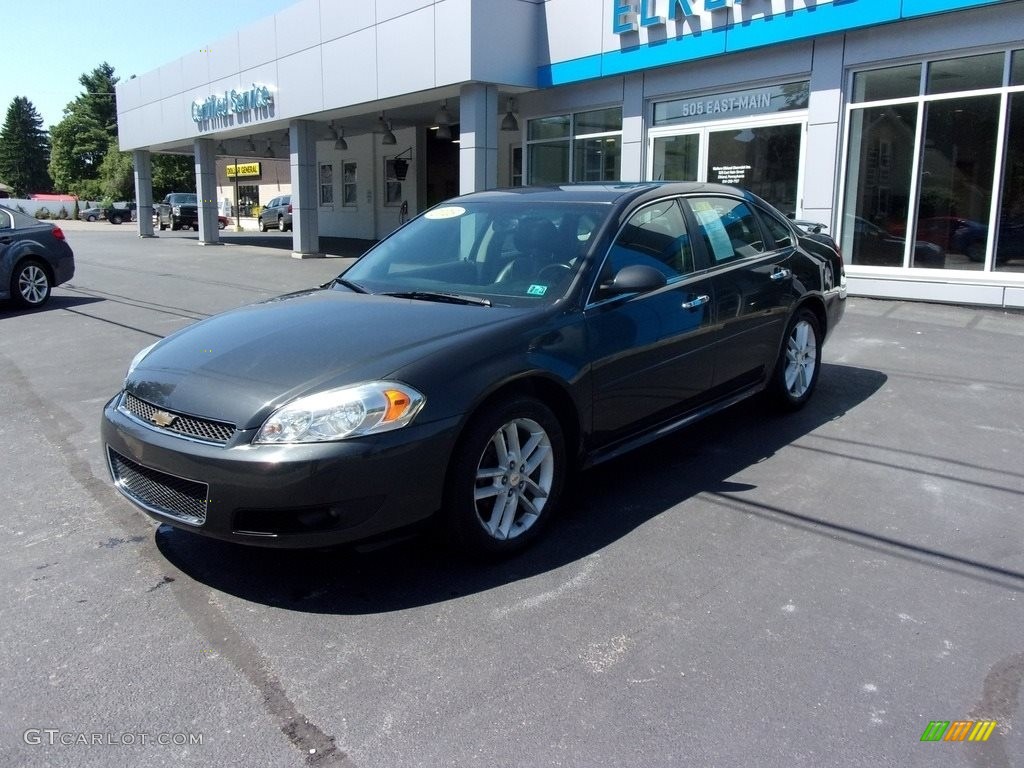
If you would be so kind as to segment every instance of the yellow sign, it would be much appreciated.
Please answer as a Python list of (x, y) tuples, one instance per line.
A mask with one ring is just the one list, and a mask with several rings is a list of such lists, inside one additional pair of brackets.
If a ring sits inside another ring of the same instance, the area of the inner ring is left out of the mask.
[(246, 177), (257, 177), (261, 175), (261, 163), (255, 162), (253, 163), (244, 163), (236, 165), (232, 164), (226, 166), (226, 174), (229, 179), (237, 177), (241, 178)]

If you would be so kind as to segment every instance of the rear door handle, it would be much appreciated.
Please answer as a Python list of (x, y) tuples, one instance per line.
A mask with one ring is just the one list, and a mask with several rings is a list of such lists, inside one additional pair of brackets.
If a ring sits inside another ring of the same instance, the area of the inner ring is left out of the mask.
[(774, 272), (770, 275), (771, 279), (775, 281), (781, 281), (787, 279), (792, 276), (792, 271), (787, 268), (781, 268)]
[(692, 310), (709, 302), (710, 298), (706, 295), (700, 295), (690, 301), (681, 304), (681, 308), (687, 310)]

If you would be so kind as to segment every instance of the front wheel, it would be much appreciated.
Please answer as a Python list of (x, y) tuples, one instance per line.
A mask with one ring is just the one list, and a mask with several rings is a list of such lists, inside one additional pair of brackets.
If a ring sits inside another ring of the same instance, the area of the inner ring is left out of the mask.
[(557, 418), (546, 405), (530, 397), (518, 397), (487, 408), (474, 418), (456, 449), (445, 498), (445, 523), (460, 549), (476, 555), (510, 554), (524, 548), (539, 534), (557, 507), (565, 481), (567, 461), (562, 428)]
[(19, 263), (12, 274), (10, 295), (16, 304), (25, 308), (38, 308), (45, 304), (50, 297), (51, 291), (51, 283), (50, 278), (42, 263), (34, 259), (30, 259)]
[(258, 221), (258, 228), (260, 232), (265, 232), (267, 231), (267, 227), (265, 222), (261, 217)]
[(810, 310), (801, 309), (794, 316), (787, 327), (784, 342), (772, 376), (771, 387), (772, 393), (779, 404), (789, 410), (795, 410), (803, 406), (810, 398), (816, 385), (820, 369), (822, 340), (819, 320)]
[(109, 219), (110, 223), (116, 225), (120, 225), (123, 220), (120, 214), (112, 214)]

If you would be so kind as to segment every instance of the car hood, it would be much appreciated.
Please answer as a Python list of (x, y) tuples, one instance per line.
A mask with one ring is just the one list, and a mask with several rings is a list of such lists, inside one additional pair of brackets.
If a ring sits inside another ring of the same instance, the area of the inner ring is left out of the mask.
[(437, 342), (477, 333), (496, 332), (531, 310), (427, 302), (325, 289), (292, 294), (217, 315), (178, 332), (158, 343), (128, 377), (126, 388), (136, 396), (166, 410), (230, 422), (243, 429), (258, 427), (274, 409), (300, 396), (336, 386), (383, 378), (436, 349)]

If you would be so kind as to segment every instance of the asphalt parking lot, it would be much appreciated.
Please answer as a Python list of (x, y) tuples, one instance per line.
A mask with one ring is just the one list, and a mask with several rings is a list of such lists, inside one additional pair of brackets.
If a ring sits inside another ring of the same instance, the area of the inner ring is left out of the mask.
[[(77, 256), (78, 272), (43, 311), (22, 314), (0, 305), (0, 452), (5, 502), (0, 532), (0, 765), (106, 766), (110, 765), (389, 766), (1024, 766), (1024, 514), (1024, 315), (982, 309), (851, 298), (845, 319), (825, 348), (822, 377), (814, 400), (799, 414), (779, 417), (756, 400), (582, 475), (568, 510), (539, 544), (518, 558), (487, 566), (454, 559), (428, 535), (371, 551), (277, 552), (207, 541), (152, 523), (112, 489), (98, 436), (101, 407), (118, 389), (131, 356), (155, 339), (220, 310), (327, 281), (347, 263), (344, 259), (291, 260), (289, 233), (224, 233), (225, 246), (199, 247), (193, 231), (140, 240), (132, 228), (74, 222), (64, 227)], [(929, 721), (996, 720), (985, 743), (920, 741)]]

